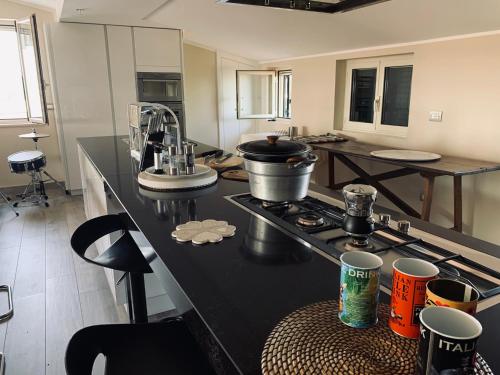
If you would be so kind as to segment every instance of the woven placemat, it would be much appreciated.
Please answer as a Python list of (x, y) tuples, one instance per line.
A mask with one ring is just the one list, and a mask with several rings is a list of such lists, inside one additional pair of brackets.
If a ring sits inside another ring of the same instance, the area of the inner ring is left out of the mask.
[[(350, 374), (354, 375), (371, 374), (381, 375), (414, 374), (416, 370), (417, 340), (406, 339), (393, 333), (387, 325), (389, 314), (389, 306), (381, 303), (378, 311), (379, 323), (373, 327), (365, 329), (356, 329), (349, 327), (341, 322), (338, 317), (338, 301), (331, 300), (310, 305), (295, 311), (280, 322), (271, 333), (265, 344), (262, 356), (262, 371), (264, 375), (305, 374)], [(493, 374), (482, 358), (478, 354), (478, 360), (476, 364), (478, 368), (477, 374)]]

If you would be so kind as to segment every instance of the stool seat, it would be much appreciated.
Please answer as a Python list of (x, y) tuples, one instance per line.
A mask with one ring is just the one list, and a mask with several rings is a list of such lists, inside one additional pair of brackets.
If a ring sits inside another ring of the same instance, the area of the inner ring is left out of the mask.
[[(112, 214), (94, 218), (87, 221), (82, 224), (76, 229), (71, 238), (71, 245), (76, 254), (87, 262), (111, 269), (125, 272), (124, 276), (119, 280), (119, 282), (125, 277), (127, 281), (127, 300), (129, 307), (129, 313), (130, 321), (136, 323), (147, 322), (147, 306), (144, 279), (144, 274), (153, 272), (143, 255), (130, 234), (125, 220), (118, 214)], [(87, 258), (85, 254), (88, 248), (96, 241), (103, 236), (120, 231), (121, 235), (109, 248), (93, 259)]]
[[(122, 220), (119, 215), (112, 214), (98, 217), (88, 220), (76, 229), (71, 238), (71, 245), (74, 250), (81, 258), (90, 263), (115, 270), (127, 272), (149, 273), (153, 272), (143, 255), (128, 231), (128, 229)], [(117, 240), (104, 252), (93, 259), (87, 258), (84, 254), (90, 246), (98, 239), (106, 235), (118, 231), (123, 231), (121, 237)]]
[(91, 375), (94, 362), (99, 353), (106, 357), (105, 375), (135, 375), (139, 374), (156, 375), (166, 375), (170, 374), (181, 375), (208, 375), (215, 374), (187, 327), (182, 320), (177, 319), (166, 322), (145, 324), (121, 324), (92, 326), (84, 328), (76, 333), (69, 342), (66, 353), (65, 362), (67, 375)]

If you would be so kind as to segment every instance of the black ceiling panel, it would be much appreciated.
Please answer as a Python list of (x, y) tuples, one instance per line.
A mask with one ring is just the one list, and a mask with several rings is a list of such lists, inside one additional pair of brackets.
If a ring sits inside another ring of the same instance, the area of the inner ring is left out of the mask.
[(344, 12), (386, 1), (389, 0), (339, 0), (335, 2), (329, 1), (331, 2), (308, 0), (218, 0), (219, 3), (227, 3), (245, 5), (250, 5), (286, 9), (291, 9), (327, 13), (331, 13)]

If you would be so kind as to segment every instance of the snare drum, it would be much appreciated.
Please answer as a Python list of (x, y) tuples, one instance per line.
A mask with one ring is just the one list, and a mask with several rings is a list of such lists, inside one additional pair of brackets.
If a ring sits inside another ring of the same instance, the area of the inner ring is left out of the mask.
[(8, 161), (10, 169), (12, 173), (26, 173), (32, 171), (38, 171), (46, 165), (46, 156), (40, 151), (34, 150), (32, 151), (23, 151), (17, 152), (8, 156)]

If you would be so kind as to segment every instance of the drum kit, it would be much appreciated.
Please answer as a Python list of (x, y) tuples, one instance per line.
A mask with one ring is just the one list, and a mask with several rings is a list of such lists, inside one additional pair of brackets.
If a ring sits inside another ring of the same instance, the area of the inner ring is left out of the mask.
[(51, 135), (36, 132), (34, 128), (31, 133), (21, 134), (19, 138), (31, 140), (35, 143), (35, 150), (21, 151), (14, 153), (8, 156), (8, 163), (12, 173), (21, 174), (28, 174), (30, 177), (30, 181), (27, 185), (22, 193), (18, 195), (20, 199), (12, 203), (4, 194), (0, 192), (0, 197), (4, 198), (17, 215), (15, 208), (21, 205), (38, 205), (43, 204), (47, 207), (49, 206), (48, 199), (45, 189), (45, 183), (49, 181), (53, 182), (64, 190), (64, 187), (56, 180), (44, 169), (47, 163), (45, 154), (39, 150), (37, 143), (39, 139), (46, 138)]

